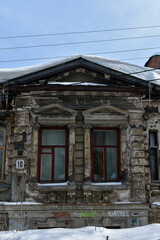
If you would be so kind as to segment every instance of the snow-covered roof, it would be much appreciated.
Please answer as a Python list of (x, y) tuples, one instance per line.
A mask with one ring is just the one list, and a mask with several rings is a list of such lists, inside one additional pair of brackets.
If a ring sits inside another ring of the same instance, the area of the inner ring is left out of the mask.
[(146, 81), (150, 81), (150, 82), (155, 84), (160, 85), (160, 70), (154, 70), (154, 69), (136, 65), (134, 64), (124, 62), (117, 60), (109, 59), (107, 58), (88, 55), (78, 55), (69, 57), (59, 60), (53, 61), (46, 63), (33, 66), (19, 68), (7, 69), (0, 69), (0, 83), (6, 82), (13, 79), (25, 76), (26, 75), (34, 73), (60, 65), (77, 59), (80, 58), (110, 69), (117, 71), (123, 74), (128, 74), (132, 76), (134, 76), (142, 80)]

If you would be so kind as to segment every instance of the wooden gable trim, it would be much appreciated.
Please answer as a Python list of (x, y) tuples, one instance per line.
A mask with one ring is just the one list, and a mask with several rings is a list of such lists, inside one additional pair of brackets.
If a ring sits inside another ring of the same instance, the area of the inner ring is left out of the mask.
[(38, 80), (49, 77), (54, 74), (54, 75), (57, 74), (61, 73), (65, 71), (69, 71), (79, 67), (88, 68), (88, 69), (102, 74), (106, 74), (106, 73), (119, 78), (120, 79), (127, 82), (129, 84), (134, 84), (142, 86), (148, 86), (148, 82), (135, 77), (131, 76), (128, 74), (122, 73), (117, 71), (101, 65), (84, 59), (80, 57), (80, 58), (72, 60), (68, 62), (59, 64), (59, 65), (45, 69), (32, 73), (26, 75), (12, 80), (5, 83), (5, 85), (22, 84), (29, 83), (33, 81)]

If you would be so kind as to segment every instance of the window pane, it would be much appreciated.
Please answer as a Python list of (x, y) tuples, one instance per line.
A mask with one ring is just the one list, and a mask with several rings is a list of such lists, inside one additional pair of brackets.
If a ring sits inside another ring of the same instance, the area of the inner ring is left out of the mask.
[(151, 175), (151, 180), (158, 180), (158, 176), (157, 161), (157, 150), (155, 149), (151, 149), (150, 152), (150, 161)]
[(107, 159), (107, 180), (117, 180), (117, 149), (115, 148), (108, 148), (106, 149)]
[(0, 149), (0, 179), (2, 178), (2, 174), (3, 160), (3, 149)]
[(42, 154), (41, 157), (41, 174), (40, 179), (43, 180), (51, 180), (52, 172), (52, 154)]
[(51, 153), (52, 151), (52, 149), (50, 148), (43, 148), (42, 151), (44, 153)]
[(43, 147), (45, 144), (46, 146), (50, 145), (54, 146), (52, 145), (65, 145), (65, 130), (53, 130), (49, 129), (51, 130), (42, 130), (42, 143)]
[(54, 167), (54, 180), (65, 180), (65, 148), (55, 148), (55, 152)]
[(4, 130), (1, 129), (0, 132), (0, 146), (4, 146)]
[(156, 146), (156, 132), (150, 132), (150, 145), (151, 147)]
[(104, 157), (104, 149), (102, 148), (94, 148), (94, 153), (93, 151), (94, 157), (93, 155), (94, 159), (94, 180), (99, 181), (101, 181), (105, 179), (104, 176), (105, 176), (105, 172)]
[(116, 130), (94, 130), (93, 135), (93, 139), (94, 145), (104, 146), (105, 145), (115, 146), (117, 141), (117, 139)]
[(105, 141), (106, 139), (105, 143), (106, 145), (115, 146), (117, 145), (116, 141), (117, 143), (117, 137), (116, 130), (107, 130), (106, 133), (106, 137)]

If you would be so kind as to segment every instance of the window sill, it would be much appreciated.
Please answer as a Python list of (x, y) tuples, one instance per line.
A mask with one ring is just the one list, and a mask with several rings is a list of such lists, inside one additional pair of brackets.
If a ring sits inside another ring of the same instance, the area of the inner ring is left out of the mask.
[(103, 191), (111, 189), (121, 189), (123, 190), (128, 189), (128, 184), (125, 184), (121, 182), (110, 182), (102, 183), (88, 182), (90, 183), (85, 183), (83, 186), (83, 190), (99, 191), (99, 190)]
[(76, 187), (74, 183), (71, 183), (67, 181), (68, 182), (60, 183), (37, 183), (36, 187), (35, 185), (35, 190), (46, 191), (60, 191), (75, 190), (76, 188)]

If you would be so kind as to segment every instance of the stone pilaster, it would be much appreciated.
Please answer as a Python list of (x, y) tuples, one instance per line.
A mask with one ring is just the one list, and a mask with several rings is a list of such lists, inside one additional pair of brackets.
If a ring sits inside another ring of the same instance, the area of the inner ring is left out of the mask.
[(68, 175), (69, 181), (74, 181), (74, 170), (75, 154), (75, 128), (76, 128), (75, 124), (70, 124), (68, 125), (69, 131), (69, 153), (68, 168)]
[(85, 181), (90, 181), (91, 177), (91, 152), (90, 137), (90, 133), (91, 125), (86, 124), (85, 126), (84, 124), (84, 177)]
[(144, 129), (143, 115), (143, 111), (137, 111), (135, 112), (131, 112), (129, 118), (130, 116), (130, 154), (131, 174), (131, 182), (132, 180), (131, 187), (132, 191), (131, 198), (132, 196), (132, 201), (137, 201), (146, 202), (145, 180), (145, 175), (146, 155), (146, 149), (145, 145), (146, 139), (146, 133)]

